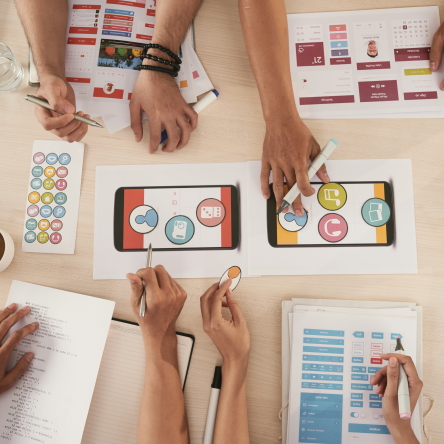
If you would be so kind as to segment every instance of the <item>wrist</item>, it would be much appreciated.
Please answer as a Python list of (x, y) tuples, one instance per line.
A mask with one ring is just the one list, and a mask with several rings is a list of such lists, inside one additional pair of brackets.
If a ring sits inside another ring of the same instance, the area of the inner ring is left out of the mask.
[(287, 104), (280, 107), (270, 107), (266, 109), (264, 107), (264, 118), (266, 125), (279, 125), (287, 122), (293, 125), (303, 124), (296, 107), (293, 101), (293, 104)]
[(389, 421), (387, 424), (391, 435), (396, 444), (412, 444), (417, 442), (416, 437), (411, 426), (411, 421), (407, 420), (402, 420), (402, 422), (395, 425), (390, 425)]
[(41, 85), (50, 82), (54, 79), (54, 77), (58, 78), (66, 82), (66, 79), (64, 70), (47, 66), (43, 67), (38, 67), (38, 71), (40, 83)]
[(153, 333), (146, 331), (142, 329), (142, 333), (146, 356), (150, 356), (153, 358), (155, 358), (166, 353), (177, 353), (177, 339), (175, 331), (170, 331), (159, 333)]

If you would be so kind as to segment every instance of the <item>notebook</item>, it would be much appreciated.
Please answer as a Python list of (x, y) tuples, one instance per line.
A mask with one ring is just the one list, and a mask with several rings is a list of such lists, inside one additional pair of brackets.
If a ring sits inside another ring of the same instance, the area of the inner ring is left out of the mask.
[[(145, 353), (140, 328), (137, 324), (113, 318), (111, 324), (102, 359), (83, 435), (82, 444), (137, 444), (137, 427), (138, 417), (144, 383), (145, 367)], [(183, 390), (185, 385), (194, 344), (194, 337), (183, 333), (177, 333), (179, 371)]]

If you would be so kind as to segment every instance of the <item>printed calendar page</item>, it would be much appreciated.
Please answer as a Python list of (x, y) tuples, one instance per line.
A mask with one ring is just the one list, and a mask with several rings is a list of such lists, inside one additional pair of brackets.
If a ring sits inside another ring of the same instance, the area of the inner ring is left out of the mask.
[(360, 117), (373, 116), (390, 113), (402, 118), (408, 113), (441, 112), (444, 104), (444, 93), (440, 91), (439, 85), (444, 75), (444, 67), (432, 74), (429, 65), (429, 55), (433, 37), (440, 24), (438, 6), (431, 7), (405, 8), (288, 15), (291, 73), (296, 104), (302, 118)]

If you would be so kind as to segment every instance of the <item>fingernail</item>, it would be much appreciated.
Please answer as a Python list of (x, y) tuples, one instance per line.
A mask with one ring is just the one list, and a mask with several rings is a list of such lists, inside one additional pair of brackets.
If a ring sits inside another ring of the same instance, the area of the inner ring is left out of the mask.
[(391, 357), (389, 360), (389, 363), (390, 367), (396, 367), (396, 366), (398, 363), (397, 359), (395, 357)]
[(32, 309), (28, 306), (24, 306), (22, 310), (25, 312), (28, 312)]
[(270, 198), (269, 197), (269, 195), (264, 193), (263, 192), (263, 197), (266, 199)]
[(30, 325), (32, 325), (36, 328), (40, 327), (39, 326), (39, 323), (37, 322), (35, 322)]
[(17, 307), (17, 304), (15, 303), (10, 304), (7, 308), (13, 310)]
[(130, 284), (134, 284), (136, 281), (127, 277), (127, 278), (130, 283)]
[(324, 179), (326, 182), (330, 182), (330, 178), (328, 174), (326, 173), (324, 173)]
[(299, 217), (303, 216), (303, 212), (300, 210), (296, 210), (295, 214), (297, 214), (295, 215)]
[(431, 62), (430, 67), (433, 72), (436, 68), (436, 62)]
[(29, 353), (27, 354), (25, 359), (29, 362), (31, 362), (33, 360), (34, 356), (34, 354), (33, 353)]

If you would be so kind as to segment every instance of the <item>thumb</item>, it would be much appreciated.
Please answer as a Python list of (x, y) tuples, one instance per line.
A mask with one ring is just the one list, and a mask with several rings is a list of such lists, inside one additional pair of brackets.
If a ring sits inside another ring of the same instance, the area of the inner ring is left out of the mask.
[(126, 277), (130, 283), (131, 287), (132, 294), (131, 295), (131, 303), (138, 303), (139, 300), (143, 290), (143, 283), (141, 278), (137, 275), (132, 273), (127, 273)]
[(387, 368), (387, 386), (384, 395), (385, 398), (397, 399), (398, 395), (398, 388), (399, 370), (399, 366), (398, 361), (396, 357), (390, 357)]
[(75, 107), (72, 103), (65, 99), (63, 92), (61, 89), (53, 88), (49, 88), (45, 93), (45, 97), (48, 101), (52, 108), (57, 111), (66, 114), (71, 114), (75, 113)]
[(441, 25), (437, 32), (434, 35), (430, 52), (430, 68), (432, 72), (437, 71), (441, 63), (442, 54), (444, 49), (444, 27)]
[(233, 295), (232, 291), (229, 288), (226, 292), (226, 298), (227, 304), (232, 316), (235, 325), (237, 325), (244, 320), (242, 313), (238, 305), (236, 300)]
[(1, 387), (0, 391), (3, 392), (14, 386), (17, 380), (25, 373), (34, 357), (34, 353), (27, 353), (21, 357), (21, 358), (17, 363), (6, 375), (1, 382)]

